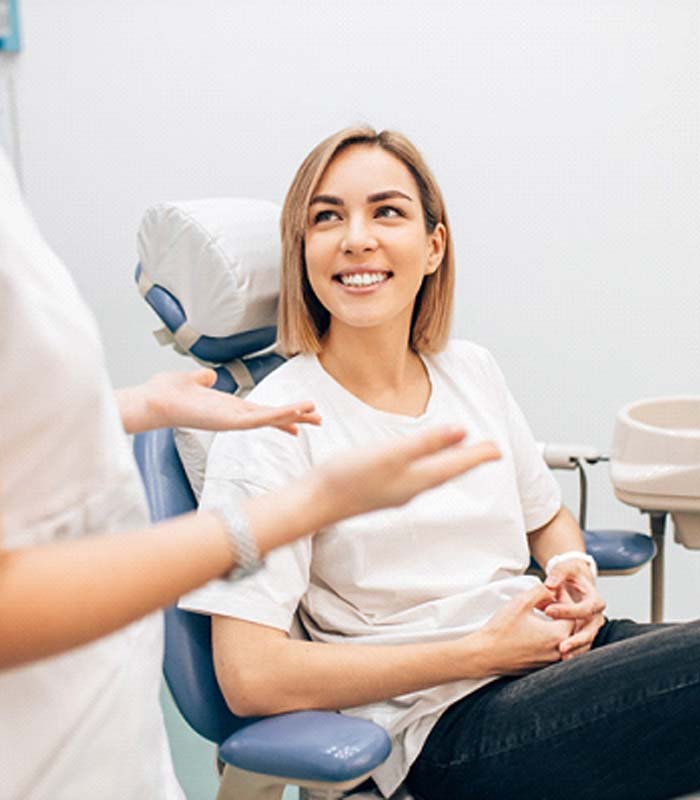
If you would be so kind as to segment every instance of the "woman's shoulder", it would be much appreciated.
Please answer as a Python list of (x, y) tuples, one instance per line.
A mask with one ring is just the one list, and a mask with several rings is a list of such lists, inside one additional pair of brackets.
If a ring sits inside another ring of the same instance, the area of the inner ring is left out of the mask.
[(263, 404), (272, 404), (281, 405), (302, 400), (309, 399), (309, 390), (313, 386), (316, 369), (317, 361), (313, 355), (305, 354), (299, 354), (287, 360), (264, 378), (251, 392), (247, 397), (250, 401)]
[(429, 357), (437, 364), (447, 369), (456, 368), (462, 370), (466, 368), (472, 368), (482, 372), (490, 372), (496, 367), (496, 363), (490, 351), (485, 347), (469, 340), (463, 339), (451, 339), (443, 350)]

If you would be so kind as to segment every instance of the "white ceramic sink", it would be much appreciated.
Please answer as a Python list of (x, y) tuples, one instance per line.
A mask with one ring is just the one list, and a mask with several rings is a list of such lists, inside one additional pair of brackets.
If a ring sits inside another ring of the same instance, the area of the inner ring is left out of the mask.
[(689, 548), (700, 549), (700, 396), (679, 396), (639, 400), (624, 407), (617, 415), (611, 459), (611, 477), (616, 496), (623, 502), (646, 511), (667, 511), (671, 513), (674, 524), (676, 540)]

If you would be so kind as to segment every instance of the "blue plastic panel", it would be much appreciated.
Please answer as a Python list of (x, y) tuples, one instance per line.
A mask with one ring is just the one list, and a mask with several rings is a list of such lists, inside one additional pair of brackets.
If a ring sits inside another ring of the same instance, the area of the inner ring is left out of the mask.
[(639, 533), (622, 530), (584, 530), (587, 552), (595, 559), (600, 573), (624, 571), (632, 571), (640, 568), (653, 559), (656, 553), (656, 547), (650, 536)]
[(0, 18), (5, 24), (0, 29), (0, 51), (17, 52), (21, 49), (19, 22), (18, 0), (0, 0)]
[[(637, 532), (622, 530), (583, 530), (587, 553), (595, 559), (599, 574), (636, 571), (653, 559), (656, 553), (656, 547), (653, 541), (649, 536)], [(531, 558), (530, 569), (536, 571), (541, 569), (535, 560)]]
[(391, 747), (390, 740), (385, 730), (371, 722), (331, 712), (315, 711), (303, 711), (266, 718), (238, 732), (221, 746), (219, 756), (227, 763), (244, 770), (287, 778), (336, 782), (350, 780), (371, 771), (388, 757)]
[[(211, 653), (210, 633), (211, 625), (210, 617), (191, 613), (172, 607), (165, 611), (165, 645), (164, 674), (178, 709), (191, 727), (208, 740), (220, 743), (241, 727), (255, 721), (255, 718), (240, 719), (229, 711), (216, 680)], [(147, 494), (152, 522), (158, 522), (194, 510), (196, 504), (176, 449), (172, 429), (161, 429), (139, 434), (135, 437), (134, 450)]]

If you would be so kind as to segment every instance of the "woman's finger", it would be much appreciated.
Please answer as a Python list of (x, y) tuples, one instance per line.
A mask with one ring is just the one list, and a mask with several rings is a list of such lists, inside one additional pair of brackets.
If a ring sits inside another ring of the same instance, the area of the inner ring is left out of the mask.
[(294, 436), (298, 435), (298, 427), (293, 424), (289, 424), (285, 425), (278, 425), (272, 426), (279, 430)]
[(300, 401), (296, 403), (289, 404), (282, 406), (266, 406), (247, 400), (236, 398), (241, 409), (249, 411), (264, 410), (270, 410), (282, 413), (296, 413), (301, 416), (314, 415), (316, 411), (314, 403), (310, 401)]
[(570, 655), (578, 652), (583, 649), (584, 651), (590, 648), (598, 631), (604, 622), (602, 615), (597, 614), (582, 627), (568, 638), (561, 642), (559, 649), (563, 656)]
[(321, 421), (320, 415), (315, 412), (301, 412), (295, 407), (271, 408), (249, 405), (236, 419), (237, 427), (244, 429), (266, 426), (280, 427), (285, 426), (295, 426), (299, 424), (305, 424), (320, 425)]
[(193, 373), (189, 373), (197, 384), (207, 388), (211, 388), (217, 380), (217, 374), (215, 370), (210, 368), (202, 368)]
[(439, 452), (464, 440), (467, 434), (464, 428), (457, 426), (440, 426), (418, 435), (413, 435), (396, 442), (392, 450), (392, 457), (401, 463), (411, 462)]
[(589, 652), (591, 648), (591, 644), (588, 644), (581, 647), (563, 654), (562, 655), (562, 661), (567, 661), (573, 658), (583, 655), (588, 652)]
[(587, 596), (578, 602), (566, 603), (555, 603), (547, 607), (546, 611), (547, 615), (554, 619), (583, 619), (591, 617), (603, 611), (605, 604), (597, 594)]
[[(438, 448), (434, 448), (434, 442), (430, 443), (423, 452), (417, 449), (412, 452), (412, 459), (416, 461), (414, 468), (414, 477), (425, 489), (437, 485), (457, 476), (482, 463), (500, 458), (500, 453), (492, 442), (484, 442), (471, 446), (451, 446), (451, 438), (446, 436), (446, 442)], [(433, 455), (435, 449), (442, 449), (443, 451)], [(411, 458), (404, 453), (405, 459)], [(404, 463), (403, 457), (398, 463)]]

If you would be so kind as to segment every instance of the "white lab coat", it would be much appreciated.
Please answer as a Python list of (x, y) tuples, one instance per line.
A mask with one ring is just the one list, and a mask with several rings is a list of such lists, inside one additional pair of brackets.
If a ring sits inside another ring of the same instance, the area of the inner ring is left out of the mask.
[[(11, 167), (0, 150), (0, 512), (4, 548), (19, 548), (53, 540), (119, 531), (146, 524), (147, 514), (140, 480), (114, 402), (95, 322), (62, 263), (44, 242), (22, 202)], [(158, 699), (163, 642), (161, 614), (156, 614), (94, 643), (24, 666), (0, 672), (0, 796), (5, 800), (93, 800), (98, 797), (126, 800), (180, 800), (183, 796), (174, 775)], [(86, 612), (79, 596), (75, 598), (75, 614)]]

